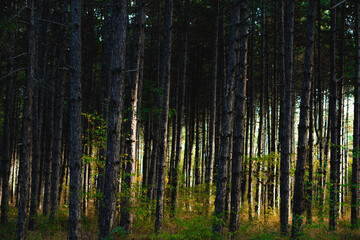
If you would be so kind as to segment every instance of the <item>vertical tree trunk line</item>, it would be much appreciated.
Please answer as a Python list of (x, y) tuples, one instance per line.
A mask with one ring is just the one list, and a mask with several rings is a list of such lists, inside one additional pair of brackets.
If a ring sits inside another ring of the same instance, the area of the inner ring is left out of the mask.
[(81, 197), (81, 141), (82, 137), (81, 122), (81, 50), (81, 0), (71, 0), (71, 23), (70, 46), (71, 51), (70, 58), (70, 66), (72, 66), (70, 73), (70, 174), (69, 219), (69, 239), (73, 240), (77, 239), (81, 239), (81, 205), (80, 201)]
[(354, 37), (355, 45), (355, 67), (354, 90), (354, 123), (353, 142), (353, 155), (352, 172), (351, 193), (352, 191), (351, 200), (351, 224), (352, 228), (357, 228), (359, 223), (359, 208), (358, 204), (359, 194), (358, 186), (359, 182), (359, 171), (360, 135), (360, 121), (359, 117), (360, 113), (360, 60), (360, 46), (359, 17), (359, 2), (355, 0), (355, 33)]
[(164, 24), (164, 30), (163, 34), (164, 38), (162, 48), (161, 62), (160, 73), (160, 77), (161, 85), (164, 91), (161, 100), (161, 108), (162, 106), (161, 118), (162, 122), (159, 133), (159, 156), (157, 168), (158, 168), (157, 191), (155, 223), (155, 232), (160, 232), (162, 231), (164, 215), (164, 205), (165, 185), (166, 163), (166, 159), (167, 145), (166, 138), (168, 129), (168, 125), (170, 82), (171, 51), (171, 46), (173, 13), (173, 0), (166, 1), (165, 9)]
[(246, 95), (247, 73), (248, 28), (247, 17), (248, 19), (248, 9), (247, 0), (243, 0), (240, 5), (240, 24), (239, 35), (240, 39), (239, 54), (239, 67), (238, 72), (236, 75), (236, 89), (235, 98), (236, 100), (234, 108), (235, 113), (234, 122), (234, 146), (232, 162), (231, 200), (230, 223), (230, 232), (234, 232), (237, 231), (239, 226), (241, 191), (242, 166), (244, 150), (244, 138), (245, 140), (244, 131), (245, 117)]
[(35, 55), (36, 47), (35, 43), (36, 39), (34, 28), (35, 27), (34, 8), (34, 0), (28, 1), (28, 5), (30, 13), (29, 15), (28, 36), (28, 61), (26, 81), (26, 85), (25, 100), (23, 110), (22, 144), (21, 148), (19, 176), (20, 176), (19, 182), (21, 190), (20, 195), (16, 230), (16, 234), (15, 238), (18, 240), (24, 240), (26, 232), (26, 220), (28, 211), (29, 201), (29, 197), (30, 165), (31, 143), (30, 139), (32, 138), (32, 116), (33, 90), (33, 86), (35, 71), (36, 64)]
[(217, 182), (214, 217), (213, 232), (221, 235), (223, 231), (225, 209), (226, 189), (226, 185), (228, 181), (228, 171), (230, 159), (230, 142), (232, 141), (233, 131), (233, 120), (234, 98), (234, 92), (236, 71), (237, 57), (235, 53), (238, 48), (238, 38), (239, 33), (237, 24), (240, 18), (240, 0), (234, 0), (233, 4), (230, 38), (228, 58), (228, 64), (226, 77), (226, 81), (224, 87), (224, 99), (222, 113), (221, 136), (220, 152), (217, 176)]
[(307, 22), (307, 27), (306, 44), (304, 64), (304, 73), (301, 97), (299, 130), (298, 139), (298, 146), (295, 179), (295, 189), (293, 198), (294, 202), (293, 207), (293, 216), (292, 237), (294, 238), (298, 236), (302, 230), (303, 219), (302, 215), (305, 209), (305, 167), (307, 159), (311, 158), (308, 149), (309, 144), (308, 140), (309, 128), (309, 115), (311, 115), (312, 107), (310, 104), (312, 102), (311, 99), (314, 58), (314, 22), (316, 11), (316, 4), (315, 0), (311, 0), (309, 4)]

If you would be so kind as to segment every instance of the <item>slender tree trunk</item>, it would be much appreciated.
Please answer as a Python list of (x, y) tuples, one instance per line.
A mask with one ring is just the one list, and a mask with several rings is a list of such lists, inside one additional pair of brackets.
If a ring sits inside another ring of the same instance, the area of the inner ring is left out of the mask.
[[(1, 209), (1, 224), (5, 225), (8, 222), (9, 194), (11, 191), (9, 182), (12, 154), (12, 133), (14, 125), (11, 118), (12, 118), (14, 110), (14, 90), (16, 86), (15, 81), (16, 77), (10, 76), (6, 79), (6, 84), (4, 110), (4, 126), (2, 150), (1, 169), (2, 176)], [(15, 31), (13, 29), (9, 34), (12, 43), (11, 48), (10, 58), (8, 61), (8, 72), (11, 73), (14, 71), (14, 59), (16, 39)], [(11, 9), (17, 11), (17, 6), (16, 1), (11, 4)]]
[[(290, 156), (290, 146), (291, 100), (292, 76), (292, 45), (291, 38), (287, 37), (286, 52), (288, 52), (286, 57), (285, 54), (285, 28), (284, 19), (285, 0), (281, 0), (279, 4), (279, 35), (280, 39), (279, 52), (279, 71), (281, 91), (280, 119), (279, 136), (281, 148), (280, 167), (280, 223), (281, 234), (285, 237), (288, 233), (289, 203), (289, 178)], [(287, 73), (285, 75), (285, 56), (288, 64), (286, 64)], [(288, 14), (287, 18), (289, 18), (291, 23), (293, 19)], [(287, 33), (291, 34), (288, 28), (292, 26), (291, 24), (287, 28)], [(291, 10), (288, 6), (290, 13), (292, 13), (293, 7)]]
[(263, 180), (260, 173), (262, 168), (262, 162), (261, 158), (264, 153), (264, 146), (263, 142), (265, 138), (264, 137), (264, 100), (265, 74), (265, 12), (266, 12), (265, 8), (265, 4), (264, 0), (262, 0), (261, 29), (261, 80), (260, 87), (259, 120), (259, 125), (257, 143), (258, 152), (257, 155), (258, 158), (256, 174), (257, 175), (256, 194), (256, 201), (255, 210), (260, 218), (261, 206), (261, 198), (262, 182)]
[(28, 1), (28, 5), (30, 12), (28, 30), (28, 61), (27, 78), (25, 96), (23, 110), (22, 144), (21, 148), (19, 177), (20, 191), (20, 198), (18, 212), (16, 231), (16, 240), (24, 240), (26, 236), (26, 221), (28, 210), (29, 203), (29, 199), (30, 165), (31, 143), (32, 133), (32, 112), (33, 90), (33, 82), (35, 66), (35, 52), (36, 48), (35, 41), (35, 34), (34, 29), (35, 25), (34, 12), (34, 0)]
[(209, 151), (207, 164), (206, 169), (205, 179), (208, 203), (210, 208), (211, 205), (211, 191), (213, 179), (213, 171), (215, 155), (215, 146), (216, 124), (216, 120), (217, 90), (218, 56), (218, 42), (219, 36), (218, 32), (219, 18), (219, 8), (220, 0), (216, 0), (216, 13), (214, 30), (213, 45), (212, 72), (211, 95), (211, 108), (210, 113), (209, 136)]
[(100, 216), (99, 229), (100, 227), (99, 239), (102, 239), (108, 236), (114, 225), (114, 221), (116, 202), (116, 196), (118, 181), (118, 177), (120, 165), (119, 155), (120, 151), (120, 136), (122, 117), (121, 113), (123, 105), (122, 97), (123, 93), (123, 88), (125, 76), (125, 67), (126, 37), (126, 28), (128, 20), (127, 15), (127, 1), (123, 0), (121, 1), (112, 1), (111, 6), (110, 32), (113, 39), (112, 51), (111, 84), (111, 90), (109, 110), (107, 145), (107, 151), (103, 195), (103, 203), (100, 208)]
[[(330, 59), (330, 79), (331, 77), (330, 85), (329, 116), (331, 123), (331, 146), (330, 169), (330, 198), (329, 205), (330, 209), (329, 216), (329, 226), (330, 230), (337, 230), (337, 222), (338, 208), (337, 204), (338, 200), (338, 184), (339, 174), (338, 163), (339, 159), (338, 132), (337, 128), (339, 127), (337, 121), (337, 90), (336, 67), (336, 15), (336, 8), (333, 8), (330, 10), (331, 28)], [(335, 6), (337, 2), (336, 0), (331, 0), (331, 6)]]
[(234, 0), (232, 6), (232, 17), (229, 48), (227, 73), (226, 76), (226, 82), (224, 88), (224, 99), (222, 113), (221, 140), (219, 162), (217, 176), (217, 185), (214, 216), (216, 219), (213, 223), (213, 232), (217, 234), (222, 235), (223, 230), (225, 209), (226, 187), (228, 180), (228, 171), (230, 159), (230, 141), (232, 141), (233, 129), (233, 120), (234, 98), (235, 78), (237, 59), (235, 52), (238, 46), (237, 42), (239, 35), (237, 23), (239, 22), (240, 16), (240, 0)]
[(351, 224), (352, 228), (357, 228), (359, 225), (359, 205), (358, 207), (359, 195), (358, 185), (359, 183), (359, 164), (360, 142), (360, 106), (360, 99), (359, 101), (360, 93), (360, 46), (359, 17), (359, 2), (355, 0), (355, 33), (354, 37), (355, 45), (355, 64), (354, 95), (354, 118), (353, 149), (352, 177), (351, 188), (352, 193), (351, 198)]
[(134, 58), (135, 62), (132, 69), (136, 69), (135, 74), (131, 75), (127, 87), (127, 92), (126, 96), (128, 99), (127, 101), (129, 104), (127, 111), (126, 124), (125, 142), (126, 146), (127, 154), (125, 158), (126, 163), (124, 183), (123, 187), (126, 193), (122, 200), (122, 207), (120, 224), (127, 232), (131, 233), (134, 216), (133, 209), (132, 209), (135, 203), (135, 191), (134, 191), (136, 167), (136, 150), (137, 120), (138, 94), (139, 88), (141, 60), (142, 54), (141, 54), (144, 44), (143, 39), (144, 11), (145, 3), (141, 0), (137, 2), (138, 6), (138, 26)]
[(251, 222), (252, 218), (252, 180), (253, 159), (252, 161), (253, 153), (253, 136), (255, 128), (254, 113), (254, 86), (255, 78), (254, 74), (255, 60), (255, 53), (254, 49), (255, 43), (255, 8), (254, 4), (255, 0), (253, 0), (252, 3), (252, 7), (251, 30), (251, 47), (250, 54), (251, 52), (250, 65), (250, 71), (249, 73), (251, 77), (250, 83), (249, 96), (248, 103), (249, 101), (249, 109), (250, 127), (249, 160), (249, 168), (248, 191), (248, 211), (249, 219)]
[(306, 44), (304, 64), (304, 74), (301, 99), (300, 112), (300, 119), (299, 126), (297, 159), (295, 177), (295, 189), (293, 198), (294, 202), (293, 207), (293, 216), (292, 237), (295, 238), (302, 232), (303, 217), (302, 215), (305, 209), (305, 166), (308, 156), (308, 141), (309, 115), (312, 108), (310, 104), (311, 100), (312, 83), (314, 59), (314, 22), (316, 11), (316, 0), (311, 0), (309, 4), (307, 20), (307, 29)]
[[(314, 88), (313, 86), (311, 90), (310, 103), (310, 109), (309, 115), (310, 113), (309, 126), (309, 150), (308, 157), (309, 173), (309, 177), (308, 181), (306, 185), (306, 189), (307, 195), (306, 199), (307, 217), (307, 224), (311, 224), (312, 222), (312, 217), (313, 195), (314, 193), (313, 188), (314, 184), (313, 183), (314, 176), (313, 175), (313, 167), (314, 169), (313, 163), (314, 141), (313, 133), (314, 125), (314, 117), (313, 102), (315, 93)], [(312, 87), (314, 84), (314, 78), (312, 78)]]
[(158, 150), (159, 157), (157, 166), (158, 168), (157, 190), (156, 209), (155, 232), (160, 232), (162, 231), (164, 215), (164, 206), (165, 184), (166, 163), (166, 159), (167, 145), (166, 139), (168, 128), (169, 95), (170, 91), (170, 77), (171, 55), (171, 34), (173, 14), (173, 0), (166, 1), (165, 9), (164, 26), (164, 39), (162, 47), (161, 65), (160, 72), (160, 78), (164, 91), (163, 96), (161, 100), (161, 105), (162, 109), (161, 118), (162, 124), (159, 133), (159, 152)]
[(234, 146), (232, 163), (231, 200), (230, 223), (230, 232), (236, 232), (239, 226), (241, 191), (242, 165), (244, 150), (244, 133), (246, 97), (247, 68), (248, 26), (247, 20), (248, 16), (248, 5), (247, 0), (243, 0), (240, 5), (240, 24), (241, 22), (239, 33), (240, 38), (239, 63), (239, 67), (236, 84), (235, 104), (234, 131)]
[(70, 64), (71, 68), (70, 75), (70, 180), (69, 225), (69, 239), (72, 240), (81, 239), (81, 176), (81, 119), (81, 0), (71, 0), (71, 24), (70, 47), (71, 51), (70, 58)]
[(321, 218), (323, 215), (323, 203), (324, 181), (325, 177), (324, 172), (323, 147), (323, 111), (322, 90), (321, 67), (321, 0), (318, 0), (317, 3), (317, 40), (317, 86), (318, 90), (317, 97), (317, 101), (319, 106), (318, 111), (318, 128), (319, 156), (319, 172), (320, 176), (319, 185), (319, 214)]
[(176, 116), (177, 116), (176, 144), (175, 162), (173, 167), (172, 180), (171, 185), (172, 183), (171, 198), (171, 210), (173, 215), (177, 207), (177, 201), (178, 195), (180, 167), (182, 143), (181, 138), (182, 140), (182, 133), (184, 113), (184, 107), (186, 78), (187, 66), (186, 61), (187, 63), (187, 37), (188, 33), (187, 28), (187, 16), (188, 0), (185, 0), (184, 5), (184, 9), (183, 14), (184, 14), (182, 26), (182, 36), (180, 56), (180, 65), (179, 67), (180, 75), (178, 91), (178, 98), (177, 107), (178, 111)]
[[(64, 70), (63, 70), (65, 63), (65, 32), (61, 30), (60, 35), (59, 56), (59, 60), (58, 67), (59, 65), (58, 76), (56, 86), (57, 93), (55, 97), (55, 103), (54, 130), (54, 138), (52, 160), (52, 168), (51, 191), (51, 207), (49, 220), (54, 220), (59, 203), (59, 187), (61, 179), (59, 179), (59, 170), (62, 157), (62, 142), (63, 120), (64, 82)], [(67, 0), (63, 1), (62, 19), (62, 23), (65, 24), (66, 22)]]
[(195, 158), (194, 177), (195, 185), (199, 185), (200, 183), (200, 159), (199, 154), (200, 148), (199, 150), (200, 145), (199, 140), (200, 142), (200, 131), (199, 122), (200, 124), (199, 115), (199, 108), (198, 97), (196, 101), (197, 102), (196, 107), (196, 137), (195, 142), (196, 140), (195, 147)]

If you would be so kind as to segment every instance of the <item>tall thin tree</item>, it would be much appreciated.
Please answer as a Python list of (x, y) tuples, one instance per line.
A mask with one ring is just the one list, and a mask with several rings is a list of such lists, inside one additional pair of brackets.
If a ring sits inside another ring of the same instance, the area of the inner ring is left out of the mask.
[[(280, 90), (281, 99), (280, 100), (280, 119), (279, 136), (281, 148), (280, 165), (280, 224), (281, 234), (284, 236), (288, 234), (289, 203), (289, 178), (290, 156), (290, 145), (291, 101), (292, 75), (292, 49), (292, 38), (288, 37), (292, 36), (292, 32), (289, 31), (292, 24), (288, 25), (286, 32), (288, 36), (285, 38), (285, 20), (284, 13), (287, 8), (292, 15), (293, 9), (287, 4), (286, 8), (285, 8), (285, 3), (294, 1), (281, 0), (279, 4), (279, 31), (280, 35), (279, 54), (279, 64)], [(287, 14), (287, 22), (294, 23), (291, 19), (291, 15)], [(285, 40), (287, 43), (285, 49)], [(286, 64), (285, 63), (285, 58), (287, 59)], [(285, 74), (285, 69), (287, 70)]]
[(358, 227), (359, 209), (358, 203), (359, 199), (359, 192), (358, 188), (359, 180), (359, 173), (360, 135), (360, 100), (359, 101), (360, 93), (360, 46), (359, 17), (359, 1), (355, 1), (355, 30), (354, 34), (355, 48), (355, 67), (354, 90), (354, 115), (353, 152), (352, 176), (351, 189), (352, 194), (351, 201), (351, 224), (353, 228)]
[(126, 41), (126, 29), (128, 20), (127, 15), (127, 0), (116, 1), (114, 0), (111, 3), (111, 10), (110, 31), (112, 34), (112, 54), (111, 79), (111, 91), (109, 107), (107, 145), (107, 151), (105, 169), (105, 173), (103, 193), (103, 201), (100, 207), (100, 214), (99, 229), (100, 227), (99, 239), (107, 238), (114, 225), (114, 219), (116, 203), (116, 196), (120, 163), (119, 157), (120, 151), (120, 134), (122, 118), (123, 98), (122, 100), (125, 76), (125, 63)]
[(31, 152), (32, 120), (32, 112), (33, 90), (33, 85), (36, 65), (35, 60), (36, 43), (34, 27), (35, 23), (34, 10), (35, 6), (33, 0), (27, 2), (30, 13), (29, 15), (28, 36), (28, 57), (27, 78), (25, 96), (23, 110), (22, 142), (21, 152), (20, 159), (19, 179), (20, 189), (20, 199), (19, 204), (16, 231), (16, 239), (21, 240), (25, 239), (26, 231), (26, 221), (28, 210), (29, 202), (30, 161)]
[(330, 11), (331, 30), (330, 49), (330, 85), (329, 108), (329, 117), (331, 124), (331, 138), (330, 171), (330, 184), (329, 215), (329, 226), (330, 230), (336, 230), (337, 226), (338, 210), (337, 212), (338, 206), (337, 207), (338, 198), (338, 188), (339, 168), (338, 170), (339, 152), (338, 140), (337, 136), (338, 134), (337, 127), (338, 129), (337, 112), (337, 91), (336, 66), (336, 26), (337, 10), (335, 6), (338, 0), (331, 0), (331, 6), (333, 6)]
[(308, 144), (309, 112), (312, 106), (310, 106), (310, 100), (312, 88), (312, 83), (314, 59), (314, 22), (316, 11), (316, 0), (310, 0), (309, 3), (307, 21), (307, 27), (306, 44), (304, 64), (304, 73), (301, 97), (300, 114), (298, 141), (298, 150), (295, 177), (295, 189), (293, 199), (294, 199), (293, 210), (292, 238), (298, 236), (301, 231), (303, 220), (302, 215), (305, 209), (305, 200), (304, 196), (305, 192), (305, 166), (308, 156), (307, 152)]
[(159, 134), (158, 164), (157, 166), (158, 170), (156, 209), (155, 232), (161, 232), (163, 226), (164, 212), (165, 182), (167, 150), (167, 143), (166, 138), (168, 130), (169, 106), (170, 82), (171, 51), (171, 46), (173, 13), (173, 0), (167, 0), (165, 7), (164, 25), (163, 36), (163, 40), (161, 56), (160, 79), (163, 90), (163, 94), (161, 100), (161, 106), (162, 110), (161, 115), (161, 124)]
[(215, 219), (213, 223), (213, 232), (221, 235), (223, 231), (224, 219), (226, 207), (225, 201), (227, 192), (226, 187), (228, 180), (228, 171), (230, 159), (230, 147), (233, 136), (233, 121), (234, 99), (235, 75), (237, 68), (237, 58), (236, 53), (238, 46), (237, 42), (239, 38), (238, 23), (240, 19), (240, 0), (233, 0), (232, 6), (233, 8), (232, 13), (232, 17), (228, 58), (228, 63), (225, 86), (224, 87), (224, 97), (222, 109), (221, 141), (217, 177), (217, 182), (214, 217)]
[(245, 116), (246, 96), (247, 70), (248, 24), (247, 17), (248, 19), (248, 5), (247, 0), (242, 0), (240, 6), (240, 26), (239, 35), (240, 39), (239, 54), (239, 68), (236, 81), (235, 105), (234, 130), (234, 141), (232, 165), (231, 198), (230, 225), (230, 232), (236, 232), (239, 226), (240, 208), (241, 192), (242, 166), (244, 151)]
[(81, 141), (82, 137), (81, 122), (81, 0), (71, 0), (71, 23), (70, 46), (70, 64), (71, 68), (70, 75), (70, 186), (69, 219), (69, 239), (74, 240), (81, 239), (81, 163)]

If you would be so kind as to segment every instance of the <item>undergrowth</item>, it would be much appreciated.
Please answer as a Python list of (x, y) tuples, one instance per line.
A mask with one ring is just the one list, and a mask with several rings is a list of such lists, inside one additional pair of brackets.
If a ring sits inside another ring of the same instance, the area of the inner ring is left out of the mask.
[[(179, 192), (178, 207), (173, 217), (170, 216), (170, 201), (169, 196), (170, 189), (166, 189), (164, 225), (162, 233), (154, 234), (154, 225), (155, 201), (148, 201), (142, 192), (138, 192), (136, 200), (136, 205), (133, 210), (135, 214), (132, 234), (126, 233), (119, 225), (119, 216), (116, 217), (116, 226), (112, 231), (108, 239), (152, 239), (156, 240), (195, 239), (228, 239), (231, 237), (225, 224), (223, 237), (215, 236), (212, 231), (213, 213), (213, 205), (209, 207), (205, 202), (208, 202), (204, 185), (190, 189), (186, 188), (181, 188)], [(255, 240), (276, 239), (291, 239), (288, 237), (281, 237), (279, 227), (279, 217), (276, 211), (272, 214), (263, 215), (258, 218), (254, 217), (250, 222), (247, 213), (248, 206), (245, 203), (241, 210), (240, 222), (238, 232), (234, 233), (233, 239)], [(345, 214), (338, 220), (338, 230), (329, 232), (328, 229), (328, 221), (325, 217), (315, 216), (312, 224), (304, 224), (303, 233), (299, 238), (303, 240), (314, 239), (332, 239), (336, 240), (345, 239), (360, 239), (360, 230), (351, 230), (349, 209), (346, 209)], [(36, 231), (27, 231), (27, 240), (48, 240), (67, 239), (68, 223), (68, 205), (62, 205), (58, 211), (55, 220), (52, 222), (48, 220), (48, 216), (41, 215), (37, 217), (37, 226)], [(82, 217), (82, 239), (91, 240), (98, 240), (98, 221), (94, 207), (88, 209), (88, 215)], [(0, 225), (0, 240), (6, 240), (15, 239), (17, 209), (12, 205), (9, 210), (9, 222), (5, 225)], [(214, 200), (214, 196), (212, 196), (212, 204)]]

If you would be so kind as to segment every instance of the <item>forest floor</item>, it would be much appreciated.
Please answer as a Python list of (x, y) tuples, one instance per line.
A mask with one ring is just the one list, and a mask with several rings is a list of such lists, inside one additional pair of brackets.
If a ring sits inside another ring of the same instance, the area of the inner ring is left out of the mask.
[[(133, 227), (133, 234), (126, 236), (126, 233), (119, 227), (114, 229), (109, 239), (212, 239), (216, 239), (212, 233), (212, 210), (205, 204), (206, 200), (204, 192), (204, 188), (199, 188), (193, 191), (182, 190), (179, 196), (179, 206), (176, 214), (176, 218), (170, 218), (169, 213), (169, 205), (170, 199), (166, 198), (166, 204), (164, 226), (162, 233), (158, 235), (154, 235), (154, 203), (150, 203), (142, 199), (138, 198), (138, 203), (134, 210), (136, 215)], [(288, 237), (280, 237), (279, 221), (279, 217), (277, 213), (262, 216), (249, 221), (247, 211), (247, 205), (244, 204), (241, 217), (239, 230), (236, 234), (235, 239), (255, 240), (266, 239), (291, 239)], [(347, 210), (345, 215), (338, 220), (338, 230), (328, 232), (328, 219), (320, 220), (319, 216), (314, 216), (314, 223), (304, 225), (304, 233), (299, 239), (342, 239), (351, 240), (360, 239), (360, 230), (351, 230), (350, 225), (350, 215)], [(68, 221), (68, 205), (62, 205), (54, 222), (50, 222), (46, 216), (42, 216), (37, 217), (37, 231), (27, 231), (27, 239), (32, 240), (48, 240), (67, 239)], [(82, 233), (83, 239), (89, 240), (98, 239), (98, 229), (97, 218), (93, 207), (90, 207), (87, 216), (83, 216), (82, 227)], [(15, 239), (17, 209), (13, 205), (9, 211), (9, 222), (6, 226), (0, 225), (0, 240)], [(229, 234), (225, 226), (223, 237), (217, 239), (229, 239)]]

